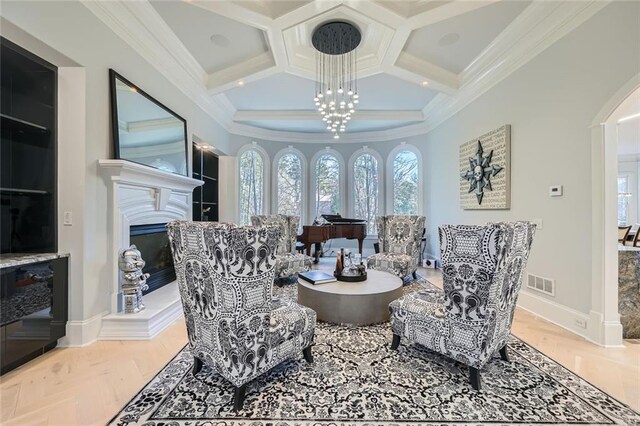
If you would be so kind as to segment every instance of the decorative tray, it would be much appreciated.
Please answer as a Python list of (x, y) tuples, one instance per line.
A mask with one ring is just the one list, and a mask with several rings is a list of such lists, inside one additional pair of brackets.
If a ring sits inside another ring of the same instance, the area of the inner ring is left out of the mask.
[(334, 276), (338, 281), (349, 282), (361, 282), (366, 280), (367, 278), (367, 273), (365, 272), (364, 274), (360, 275), (340, 275), (334, 274)]

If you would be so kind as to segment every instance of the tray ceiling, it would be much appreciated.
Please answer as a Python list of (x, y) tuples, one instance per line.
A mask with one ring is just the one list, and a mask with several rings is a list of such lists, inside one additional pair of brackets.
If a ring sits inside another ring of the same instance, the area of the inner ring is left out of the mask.
[(361, 103), (341, 141), (382, 140), (423, 132), (459, 109), (601, 9), (605, 2), (537, 2), (514, 0), (437, 1), (433, 0), (313, 0), (240, 0), (236, 1), (180, 0), (129, 1), (115, 0), (108, 2), (87, 2), (83, 3), (124, 38), (232, 133), (277, 140), (331, 142), (331, 134), (324, 129), (313, 104), (315, 52), (309, 41), (314, 28), (321, 23), (332, 20), (347, 20), (358, 26), (364, 36), (358, 52)]

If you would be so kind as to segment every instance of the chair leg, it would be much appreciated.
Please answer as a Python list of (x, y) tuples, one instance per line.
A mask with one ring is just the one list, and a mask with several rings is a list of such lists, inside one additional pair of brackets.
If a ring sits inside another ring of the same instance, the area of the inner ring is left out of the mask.
[(245, 393), (247, 384), (244, 384), (239, 387), (236, 387), (234, 393), (234, 410), (236, 413), (242, 410), (243, 408), (244, 401), (245, 397)]
[(311, 350), (312, 346), (309, 346), (303, 349), (303, 355), (307, 363), (313, 363), (313, 357), (312, 352)]
[(400, 336), (395, 334), (393, 334), (393, 338), (391, 346), (392, 351), (393, 350), (397, 350), (398, 346), (399, 348), (400, 340)]
[(480, 391), (481, 389), (481, 380), (480, 373), (479, 369), (469, 366), (470, 381), (472, 386), (476, 391)]
[(509, 361), (509, 358), (507, 349), (507, 345), (505, 344), (499, 351), (501, 358), (504, 361)]
[(199, 358), (195, 357), (194, 358), (194, 362), (192, 370), (192, 374), (195, 375), (200, 371), (203, 365), (202, 361)]

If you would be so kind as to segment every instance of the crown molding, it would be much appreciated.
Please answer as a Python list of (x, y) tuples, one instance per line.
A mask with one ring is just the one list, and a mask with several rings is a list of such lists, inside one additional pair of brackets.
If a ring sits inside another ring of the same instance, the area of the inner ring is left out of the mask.
[(207, 73), (171, 29), (154, 7), (147, 1), (138, 1), (134, 2), (126, 2), (129, 9), (135, 17), (144, 17), (144, 19), (139, 19), (139, 22), (146, 27), (151, 34), (154, 34), (157, 41), (166, 46), (171, 55), (190, 75), (194, 80), (202, 82), (206, 81)]
[(600, 1), (546, 2), (534, 2), (521, 13), (461, 72), (460, 76), (463, 83), (479, 81), (490, 72), (496, 69), (496, 65), (502, 67), (507, 72), (512, 72), (524, 63), (536, 56), (543, 50), (563, 37), (607, 5), (611, 0)]
[[(159, 34), (165, 31), (159, 30), (160, 24), (151, 24), (154, 20), (161, 19), (148, 2), (106, 1), (81, 0), (82, 4), (135, 51), (155, 68), (163, 76), (197, 104), (201, 109), (215, 120), (224, 128), (228, 130), (230, 118), (225, 109), (219, 106), (208, 93), (202, 76), (197, 68), (188, 66), (189, 61), (184, 62), (178, 58), (187, 50), (176, 37), (164, 37)], [(146, 7), (139, 4), (145, 3)], [(172, 34), (171, 30), (167, 31)]]
[[(398, 53), (398, 60), (392, 67), (385, 67), (385, 71), (412, 81), (422, 72), (429, 79), (427, 71), (438, 74), (448, 82), (442, 90), (449, 88), (450, 96), (440, 93), (422, 110), (425, 121), (389, 130), (342, 134), (338, 143), (360, 143), (395, 140), (427, 133), (468, 105), (561, 38), (573, 30), (606, 6), (611, 0), (593, 0), (577, 2), (533, 2), (458, 76), (403, 53)], [(230, 133), (260, 139), (286, 142), (335, 143), (330, 134), (274, 131), (255, 127), (233, 121), (236, 111), (224, 94), (211, 95), (207, 86), (216, 87), (193, 58), (185, 59), (191, 55), (148, 2), (108, 1), (81, 0), (84, 5), (164, 76)], [(274, 20), (230, 2), (192, 1), (193, 4), (235, 20), (242, 14), (244, 23), (266, 30), (271, 44), (272, 39), (281, 39), (284, 47), (283, 32), (275, 29), (298, 20), (311, 10), (321, 15), (341, 5), (339, 1), (313, 2)], [(476, 2), (457, 2), (445, 5), (439, 10), (421, 14), (409, 19), (407, 25), (417, 28), (493, 2), (483, 0)], [(286, 52), (276, 53), (272, 44), (274, 66), (252, 74), (255, 78), (263, 77), (262, 73), (283, 71), (298, 74), (290, 64), (281, 68), (277, 58)], [(432, 79), (429, 86), (436, 88), (436, 79)], [(396, 41), (384, 46), (387, 50), (391, 48)], [(357, 1), (352, 9), (358, 11)], [(455, 90), (456, 80), (459, 87)]]
[(423, 110), (428, 120), (427, 130), (433, 129), (498, 84), (550, 46), (572, 31), (607, 5), (610, 0), (577, 2), (535, 2), (525, 9), (461, 74), (461, 87), (455, 95), (446, 99), (438, 94)]

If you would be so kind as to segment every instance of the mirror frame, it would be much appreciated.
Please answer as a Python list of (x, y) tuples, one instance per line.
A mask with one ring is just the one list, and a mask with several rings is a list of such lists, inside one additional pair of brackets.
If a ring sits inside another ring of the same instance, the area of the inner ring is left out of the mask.
[(131, 82), (113, 69), (109, 69), (109, 78), (111, 109), (111, 119), (112, 137), (114, 152), (114, 158), (123, 160), (161, 170), (148, 164), (141, 163), (127, 158), (121, 158), (120, 153), (120, 147), (118, 111), (116, 79), (117, 79), (131, 87), (136, 89), (136, 92), (172, 115), (183, 123), (184, 134), (185, 154), (186, 173), (184, 174), (177, 172), (161, 171), (189, 177), (189, 145), (187, 129), (187, 121), (183, 118), (148, 94), (139, 87)]

